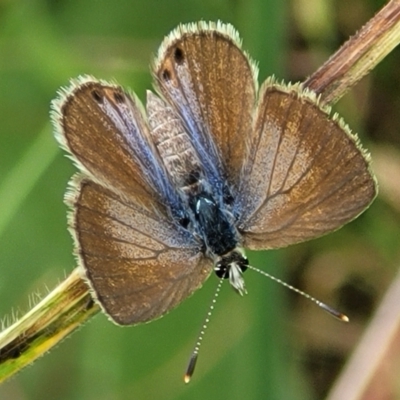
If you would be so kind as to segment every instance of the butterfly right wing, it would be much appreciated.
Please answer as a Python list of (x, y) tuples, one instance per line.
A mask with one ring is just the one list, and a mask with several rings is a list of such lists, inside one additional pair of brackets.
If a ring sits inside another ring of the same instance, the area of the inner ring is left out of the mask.
[(162, 215), (145, 209), (122, 198), (116, 193), (84, 177), (78, 176), (71, 183), (72, 190), (66, 198), (74, 210), (70, 217), (70, 225), (72, 233), (75, 238), (77, 255), (87, 275), (88, 283), (92, 289), (96, 298), (107, 315), (117, 324), (126, 325), (150, 321), (161, 316), (176, 306), (202, 285), (212, 270), (211, 261), (203, 256), (200, 245), (186, 230), (171, 222)]
[(356, 136), (350, 133), (349, 129), (337, 116), (331, 117), (326, 109), (321, 108), (315, 94), (304, 90), (299, 85), (281, 86), (270, 80), (263, 85), (255, 121), (252, 143), (241, 178), (242, 185), (236, 205), (241, 216), (237, 226), (244, 236), (244, 246), (253, 249), (267, 249), (281, 247), (311, 239), (333, 231), (355, 218), (372, 202), (377, 192), (376, 182), (369, 165), (369, 157), (361, 147)]

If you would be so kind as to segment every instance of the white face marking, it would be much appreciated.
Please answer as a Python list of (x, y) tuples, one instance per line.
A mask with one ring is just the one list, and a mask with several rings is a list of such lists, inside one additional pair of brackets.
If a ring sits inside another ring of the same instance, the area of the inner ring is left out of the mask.
[(241, 295), (248, 293), (245, 287), (245, 283), (242, 275), (242, 271), (240, 267), (237, 263), (233, 263), (229, 265), (229, 280), (232, 287)]

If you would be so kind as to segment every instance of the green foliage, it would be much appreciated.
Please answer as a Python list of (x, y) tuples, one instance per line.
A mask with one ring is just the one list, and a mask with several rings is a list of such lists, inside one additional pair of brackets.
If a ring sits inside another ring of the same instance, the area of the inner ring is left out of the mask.
[[(283, 59), (287, 57), (288, 3), (281, 0), (221, 0), (217, 1), (205, 0), (139, 0), (120, 2), (101, 0), (74, 1), (13, 0), (0, 3), (0, 220), (0, 315), (10, 314), (11, 309), (26, 311), (29, 307), (27, 299), (31, 293), (39, 291), (44, 294), (73, 269), (72, 242), (66, 228), (66, 208), (62, 201), (67, 183), (75, 170), (52, 139), (48, 113), (50, 102), (60, 87), (79, 74), (92, 74), (101, 79), (115, 79), (144, 97), (145, 89), (151, 86), (148, 65), (164, 35), (181, 22), (220, 19), (237, 27), (244, 41), (244, 47), (260, 65), (260, 82), (273, 73), (279, 78), (285, 78)], [(182, 378), (199, 330), (207, 312), (216, 284), (213, 275), (203, 289), (167, 316), (150, 324), (131, 328), (119, 328), (100, 315), (47, 355), (0, 387), (0, 398), (55, 399), (206, 399), (307, 399), (312, 395), (300, 376), (291, 338), (285, 321), (288, 313), (282, 288), (249, 272), (246, 276), (248, 295), (240, 299), (225, 285), (203, 343), (196, 372), (190, 384), (184, 385)], [(285, 274), (281, 252), (251, 254), (251, 263), (281, 277)]]

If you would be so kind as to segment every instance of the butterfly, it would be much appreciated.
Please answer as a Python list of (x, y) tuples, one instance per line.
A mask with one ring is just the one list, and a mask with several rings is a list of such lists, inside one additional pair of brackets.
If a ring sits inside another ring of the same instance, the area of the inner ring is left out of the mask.
[(298, 84), (283, 84), (270, 77), (258, 89), (256, 65), (242, 49), (238, 33), (228, 24), (199, 22), (178, 27), (165, 38), (151, 67), (154, 78), (155, 93), (148, 91), (145, 108), (136, 96), (117, 85), (86, 76), (72, 80), (69, 87), (61, 90), (52, 105), (52, 117), (58, 141), (68, 153), (80, 171), (71, 181), (65, 200), (71, 207), (69, 222), (80, 267), (95, 299), (113, 322), (122, 325), (136, 324), (156, 319), (175, 307), (200, 287), (213, 271), (221, 278), (227, 278), (238, 293), (245, 292), (243, 273), (249, 264), (244, 250), (275, 249), (321, 236), (337, 229), (363, 212), (376, 196), (377, 188), (367, 152), (362, 148), (357, 137), (338, 116), (320, 103), (317, 95)]

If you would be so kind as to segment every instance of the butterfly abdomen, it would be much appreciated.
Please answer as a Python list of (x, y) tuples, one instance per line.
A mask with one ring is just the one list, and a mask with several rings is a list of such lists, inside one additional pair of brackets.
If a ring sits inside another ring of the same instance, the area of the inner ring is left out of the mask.
[(174, 112), (172, 108), (164, 103), (161, 99), (152, 93), (148, 91), (147, 102), (147, 108), (152, 139), (158, 151), (169, 178), (177, 191), (181, 192), (182, 198), (186, 197), (185, 194), (194, 196), (201, 192), (201, 183), (204, 178), (204, 175), (200, 161), (196, 152), (178, 116)]

